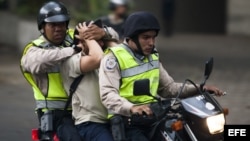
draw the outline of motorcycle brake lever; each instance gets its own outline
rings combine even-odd
[[[227,95],[227,92],[225,90],[222,95],[225,96],[223,95]]]

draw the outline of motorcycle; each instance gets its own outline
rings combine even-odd
[[[176,98],[164,99],[154,96],[150,95],[149,84],[149,80],[145,79],[134,82],[134,95],[141,96],[145,94],[152,97],[158,101],[150,105],[151,110],[153,111],[154,115],[158,121],[152,124],[152,130],[149,136],[153,141],[153,135],[160,132],[160,135],[163,141],[223,141],[224,130],[224,126],[226,123],[226,116],[228,113],[228,109],[222,108],[218,101],[215,99],[215,95],[203,89],[204,86],[212,71],[213,67],[213,58],[211,58],[206,62],[205,66],[204,81],[200,85],[199,89],[194,82],[189,79],[186,79],[181,88]],[[188,82],[194,85],[198,92],[198,94],[194,96],[182,99],[178,97],[182,95],[183,88]],[[147,115],[143,115],[144,118],[149,118]]]
[[[35,141],[55,141],[70,140],[79,141],[82,139],[81,138],[75,126],[74,125],[74,121],[72,120],[71,111],[66,110],[48,110],[44,112],[43,112],[40,118],[39,123],[39,128],[32,129],[32,140]]]

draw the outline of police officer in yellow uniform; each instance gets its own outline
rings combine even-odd
[[[154,101],[152,97],[148,96],[133,96],[133,85],[136,80],[150,79],[150,93],[155,96],[158,94],[163,97],[175,97],[182,85],[181,83],[176,83],[163,67],[159,59],[159,55],[155,49],[155,39],[157,36],[160,29],[158,21],[151,13],[142,11],[133,13],[128,17],[124,25],[124,32],[125,38],[124,43],[111,48],[110,49],[102,60],[99,72],[99,81],[101,97],[103,103],[112,114],[118,114],[128,118],[133,114],[138,114],[140,115],[145,114],[149,116],[153,114],[148,104]],[[128,138],[132,141],[148,141],[147,135],[149,127],[142,127],[134,126],[128,127],[126,126],[125,130]],[[187,85],[184,89],[183,97],[191,96],[196,94],[196,90],[192,85]],[[213,86],[206,86],[205,88],[214,92],[218,95],[222,95],[222,91]]]
[[[21,70],[24,76],[29,83],[32,87],[34,93],[34,97],[36,101],[36,111],[38,115],[41,132],[44,133],[50,137],[52,131],[56,131],[61,141],[80,141],[80,137],[75,129],[73,121],[71,115],[71,107],[66,112],[63,110],[68,99],[68,96],[64,90],[59,68],[61,61],[62,61],[77,53],[82,50],[73,44],[73,38],[74,30],[67,28],[70,20],[70,16],[66,8],[63,3],[54,1],[49,1],[40,8],[37,20],[38,28],[41,33],[40,37],[32,41],[24,48],[23,55],[21,59]],[[85,32],[85,38],[100,38],[106,35],[103,29],[93,25],[94,26],[89,27],[90,31]],[[65,129],[65,124],[68,124],[67,129]]]

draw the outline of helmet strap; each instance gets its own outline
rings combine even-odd
[[[136,52],[139,54],[144,56],[144,54],[142,50],[142,48],[139,42],[138,35],[135,36],[131,38],[134,43],[136,44],[137,50]]]

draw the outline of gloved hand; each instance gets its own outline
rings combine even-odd
[[[75,51],[75,53],[78,53],[82,51],[82,48],[78,47],[77,45],[73,44],[72,47]]]
[[[82,51],[82,48],[77,46],[80,42],[80,40],[79,39],[75,37],[75,35],[79,35],[79,32],[76,28],[74,31],[74,35],[73,38],[74,36],[72,48],[75,50],[75,53],[78,53]]]

